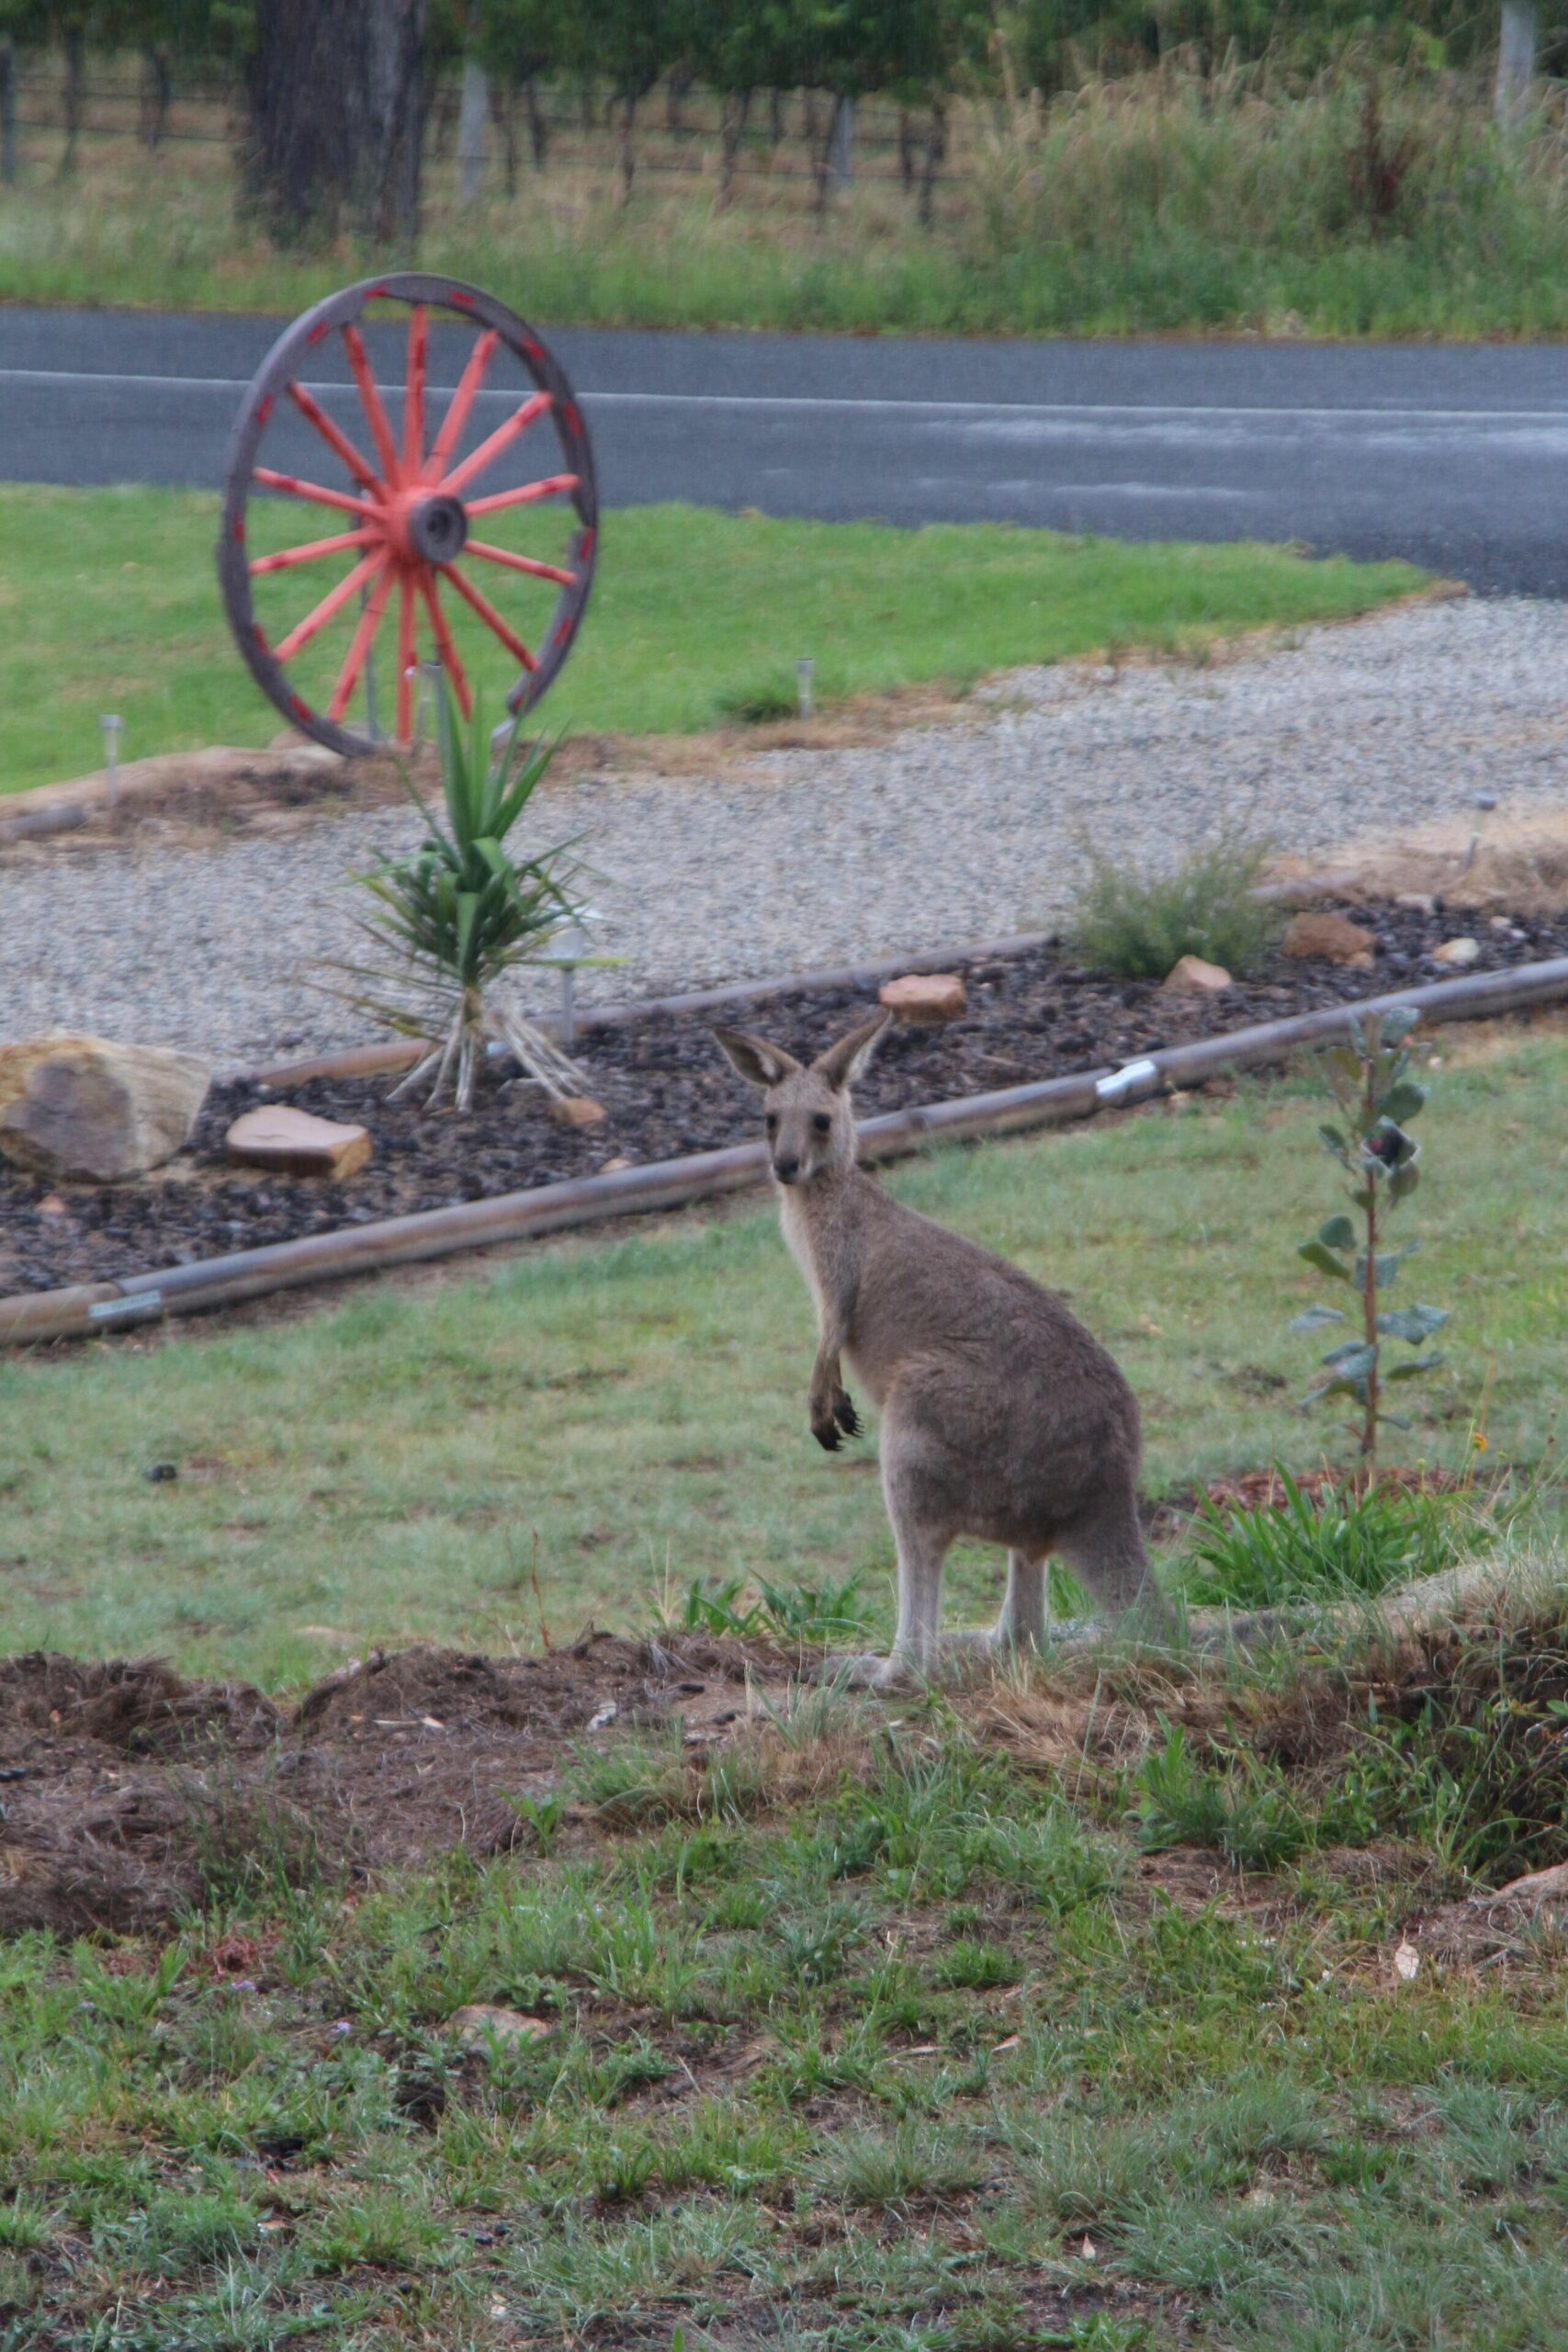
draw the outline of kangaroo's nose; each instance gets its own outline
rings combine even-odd
[[[800,1163],[797,1156],[788,1156],[776,1159],[773,1164],[775,1174],[781,1182],[787,1184],[793,1183],[798,1175]]]

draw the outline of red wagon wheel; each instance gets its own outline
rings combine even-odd
[[[539,338],[511,311],[481,291],[442,277],[403,274],[365,280],[323,300],[283,333],[250,385],[231,445],[218,566],[226,605],[239,648],[263,690],[295,726],[342,752],[360,752],[414,733],[417,663],[438,661],[466,717],[479,696],[519,712],[536,704],[568,654],[590,593],[598,533],[592,457],[581,413],[564,373]],[[322,510],[339,526],[322,536]]]

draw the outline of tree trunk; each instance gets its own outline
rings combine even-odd
[[[496,83],[490,85],[489,102],[491,118],[502,142],[505,193],[510,198],[515,196],[517,180],[517,142],[515,122],[515,94]]]
[[[525,98],[533,162],[536,170],[544,170],[547,159],[549,132],[548,119],[541,104],[536,77],[530,74],[525,85]]]
[[[751,92],[725,93],[722,104],[721,132],[721,167],[718,198],[719,208],[726,208],[732,201],[739,154],[750,107]]]
[[[900,181],[905,191],[910,191],[915,186],[915,142],[913,119],[910,108],[901,106],[898,116],[897,147]]]
[[[143,67],[139,112],[139,135],[142,144],[154,151],[160,146],[166,127],[173,94],[173,73],[169,53],[162,44],[154,44],[143,51]]]
[[[16,54],[13,40],[8,37],[0,39],[0,184],[14,185],[17,175]]]
[[[695,78],[690,66],[678,63],[671,69],[666,89],[666,128],[671,134],[678,134],[683,130],[683,111],[684,102],[692,88]]]
[[[774,88],[770,91],[769,135],[771,147],[775,153],[784,139],[786,130],[785,113],[785,94],[782,89]],[[773,159],[770,155],[770,165]]]
[[[853,179],[853,137],[854,102],[848,95],[840,94],[836,99],[833,111],[829,141],[829,165],[834,185],[842,187],[849,186]]]
[[[947,151],[947,119],[944,100],[937,99],[932,103],[918,198],[917,215],[920,228],[929,231],[933,225],[935,183]]]
[[[85,94],[86,48],[85,31],[73,28],[62,35],[65,67],[62,99],[65,143],[59,168],[62,176],[73,172],[76,163]]]
[[[255,0],[254,40],[244,69],[249,127],[244,170],[251,198],[272,233],[286,243],[335,231],[344,221],[378,242],[411,241],[417,229],[425,107],[423,54],[425,0]]]
[[[1534,81],[1539,15],[1535,0],[1503,0],[1495,96],[1497,124],[1506,131],[1517,130],[1529,110],[1531,86]]]
[[[483,188],[486,119],[489,107],[489,84],[484,69],[474,58],[468,58],[463,66],[458,138],[459,195],[464,206],[476,202]]]
[[[637,98],[631,91],[622,93],[619,133],[617,146],[621,185],[620,201],[623,207],[629,205],[632,195],[636,164],[635,142],[635,127]]]

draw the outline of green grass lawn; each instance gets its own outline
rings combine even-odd
[[[1568,1670],[1568,1606],[1559,1591],[1512,1635],[1484,1628],[1469,1654],[1479,1702],[1445,1713],[1418,1659],[1407,1717],[1287,1654],[1197,1685],[1101,1660],[1105,1679],[874,1707],[821,1693],[704,1761],[669,1730],[579,1740],[502,1857],[458,1854],[368,1886],[301,1842],[285,1784],[246,1812],[243,1852],[222,1844],[223,1758],[171,1764],[166,1797],[189,1803],[206,1904],[175,1929],[64,1944],[29,1934],[0,1952],[0,2325],[17,2352],[415,2352],[415,2346],[644,2352],[1566,2352],[1568,1966],[1560,1928],[1521,1930],[1498,1966],[1446,1962],[1424,1928],[1414,1982],[1393,1964],[1404,1927],[1467,1891],[1466,1859],[1509,1876],[1519,1803],[1543,1860],[1562,1851],[1554,1692]],[[164,1649],[187,1666],[289,1681],[355,1645],[423,1633],[496,1649],[594,1615],[637,1628],[694,1577],[869,1578],[875,1605],[889,1551],[867,1444],[830,1460],[805,1431],[808,1307],[770,1214],[752,1211],[530,1253],[475,1275],[378,1288],[288,1321],[0,1363],[0,1543],[7,1648]],[[1292,1410],[1314,1351],[1282,1328],[1315,1288],[1292,1247],[1330,1204],[1313,1096],[1299,1082],[1051,1138],[938,1154],[896,1177],[907,1195],[1061,1284],[1124,1362],[1145,1404],[1154,1485],[1283,1456],[1307,1464],[1327,1432]],[[1549,1467],[1561,1404],[1568,1199],[1561,1183],[1568,1037],[1443,1052],[1424,1130],[1422,1295],[1454,1307],[1448,1369],[1419,1391],[1405,1456],[1462,1462],[1483,1399],[1491,1461]],[[451,2019],[468,2002],[498,2003],[544,2021],[541,2039],[464,2055]],[[990,1568],[958,1562],[953,1613],[974,1615]],[[1330,1737],[1338,1716],[1359,1726],[1349,1771]],[[1238,1883],[1225,1855],[1274,1873]]]
[[[560,1851],[448,1865],[367,1894],[323,1879],[228,1902],[179,1935],[103,1949],[22,1939],[3,1958],[0,2280],[11,2345],[70,2352],[265,2352],[295,2341],[326,2352],[600,2346],[621,2352],[1339,2352],[1339,2346],[1557,2352],[1568,2342],[1568,2037],[1561,1939],[1540,1935],[1501,1971],[1434,1964],[1404,1984],[1391,1963],[1402,1920],[1439,1890],[1314,1854],[1238,1899],[1216,1856],[1140,1857],[1136,1785],[1095,1794],[1083,1774],[1013,1769],[947,1713],[909,1706],[876,1736],[850,1721],[692,1775],[665,1740],[581,1761],[567,1777],[576,1810]],[[542,2018],[544,2039],[465,2058],[448,2019],[476,1999]],[[619,1836],[594,1825],[596,1805],[629,1778],[648,1793],[646,1825]]]
[[[874,1609],[886,1619],[892,1553],[869,1442],[826,1457],[806,1430],[811,1310],[769,1210],[759,1208],[524,1254],[495,1268],[407,1288],[390,1283],[276,1325],[111,1342],[53,1356],[0,1358],[0,1500],[6,1651],[40,1645],[96,1655],[160,1651],[186,1667],[291,1683],[371,1643],[430,1637],[494,1648],[537,1644],[538,1603],[558,1639],[588,1619],[636,1629],[697,1580],[863,1581]],[[1295,1243],[1337,1205],[1334,1170],[1314,1142],[1320,1100],[1302,1085],[1008,1146],[939,1153],[892,1176],[899,1192],[1059,1286],[1122,1362],[1143,1403],[1151,1490],[1281,1459],[1301,1467],[1346,1447],[1331,1412],[1296,1410],[1323,1347],[1283,1328],[1322,1285],[1294,1257]],[[1454,1310],[1444,1370],[1403,1393],[1416,1423],[1394,1456],[1461,1464],[1483,1411],[1493,1461],[1551,1465],[1562,1404],[1562,1332],[1568,1311],[1568,1190],[1558,1181],[1568,1104],[1568,1039],[1544,1035],[1476,1066],[1438,1069],[1424,1130],[1426,1178],[1406,1221],[1425,1240],[1415,1295]],[[992,1601],[999,1562],[961,1552],[951,1577],[950,1615],[972,1622]],[[177,1482],[148,1483],[155,1463],[179,1465]]]
[[[1078,655],[1110,645],[1181,651],[1247,628],[1333,618],[1366,611],[1419,586],[1423,576],[1405,565],[1308,561],[1287,550],[1254,546],[1132,545],[996,526],[932,526],[920,531],[773,520],[671,506],[617,511],[609,517],[583,639],[542,711],[547,722],[579,730],[650,733],[700,729],[722,722],[750,697],[794,694],[795,657],[816,659],[819,700],[945,680],[959,689],[989,670]],[[216,498],[143,488],[87,492],[0,486],[0,794],[76,775],[101,764],[100,713],[123,716],[125,759],[215,743],[265,743],[284,723],[240,662],[220,605],[213,569]],[[496,705],[513,674],[501,650],[482,678]],[[294,589],[296,618],[311,595]]]

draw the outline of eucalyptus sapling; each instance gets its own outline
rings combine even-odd
[[[1419,1017],[1414,1010],[1400,1007],[1390,1013],[1354,1016],[1348,1046],[1334,1048],[1325,1057],[1325,1079],[1344,1120],[1319,1127],[1324,1147],[1347,1174],[1356,1218],[1342,1213],[1330,1217],[1297,1253],[1318,1272],[1359,1293],[1359,1307],[1351,1313],[1325,1305],[1314,1306],[1292,1321],[1292,1331],[1312,1332],[1353,1321],[1360,1328],[1322,1359],[1325,1374],[1303,1402],[1345,1394],[1359,1407],[1359,1448],[1368,1482],[1375,1479],[1380,1423],[1408,1429],[1409,1423],[1383,1408],[1383,1389],[1436,1369],[1444,1358],[1418,1351],[1450,1320],[1447,1311],[1425,1304],[1392,1310],[1381,1304],[1404,1261],[1421,1249],[1418,1237],[1392,1250],[1384,1246],[1387,1219],[1417,1187],[1420,1152],[1406,1127],[1426,1103],[1427,1091],[1411,1077],[1407,1041]],[[1386,1365],[1383,1342],[1396,1340],[1418,1352]]]

